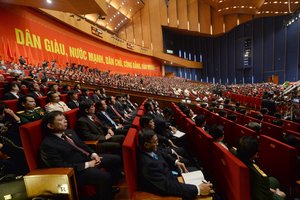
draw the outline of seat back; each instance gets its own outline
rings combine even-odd
[[[259,155],[258,162],[260,167],[264,172],[270,176],[276,177],[280,182],[282,184],[287,187],[291,188],[295,182],[296,176],[296,161],[297,151],[295,148],[265,135],[261,135],[259,142]]]
[[[41,96],[43,97],[38,97],[35,99],[37,104],[38,105],[42,108],[44,108],[47,103],[47,96]]]
[[[59,97],[60,95],[60,100],[64,102],[65,103],[67,103],[67,94],[60,94]]]
[[[262,126],[261,130],[262,134],[263,134],[276,139],[279,140],[281,140],[282,136],[282,128],[273,124],[263,121],[261,122]]]
[[[225,118],[221,117],[220,118],[219,122],[224,128],[224,141],[230,145],[231,147],[234,143],[234,134],[233,136],[234,131],[234,127],[235,123]]]
[[[221,194],[226,198],[224,199],[233,200],[251,200],[250,190],[250,186],[249,171],[248,167],[230,152],[223,147],[217,143],[212,143],[212,155],[211,153],[212,160],[212,164],[214,172],[214,177]]]
[[[17,112],[19,110],[18,107],[18,99],[15,99],[11,100],[3,100],[2,102],[6,104],[9,108],[15,112]]]
[[[76,122],[78,118],[78,116],[79,108],[76,108],[65,112],[64,114],[68,122],[68,126],[70,129],[74,129],[75,128]]]
[[[40,164],[39,148],[44,136],[44,134],[41,127],[41,120],[38,120],[33,122],[20,126],[19,130],[22,143],[24,150],[25,155],[30,172],[31,171],[38,168]]]
[[[233,146],[237,147],[239,139],[244,136],[255,136],[259,134],[254,131],[244,126],[237,124],[235,124],[234,127],[233,138],[232,143],[233,141]]]
[[[136,116],[133,121],[131,126],[136,129],[139,130],[141,129],[139,119],[140,121],[140,117]]]
[[[213,140],[212,136],[202,129],[200,127],[194,126],[194,146],[196,154],[196,156],[203,164],[205,169],[212,171],[211,170],[211,148],[213,141]]]
[[[124,169],[126,176],[126,180],[130,199],[133,199],[134,193],[137,189],[137,162],[136,158],[137,142],[137,130],[134,128],[130,128],[123,143],[122,147],[123,151],[123,155]]]
[[[283,129],[285,130],[289,130],[297,132],[300,132],[300,124],[298,123],[293,122],[289,120],[282,120],[283,122]]]

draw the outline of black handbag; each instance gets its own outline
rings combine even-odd
[[[25,200],[27,199],[27,195],[25,186],[24,182],[23,177],[16,177],[13,175],[6,175],[0,178],[0,200],[7,200],[11,199],[16,200]]]

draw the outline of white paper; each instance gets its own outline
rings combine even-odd
[[[184,183],[199,186],[201,183],[206,182],[203,174],[201,170],[197,170],[199,171],[195,171],[186,173],[182,173],[182,178],[183,176]]]
[[[179,138],[185,135],[185,133],[178,130],[172,135],[174,136],[178,138]]]

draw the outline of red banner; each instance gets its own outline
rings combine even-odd
[[[58,65],[64,68],[66,62],[86,65],[92,68],[97,68],[101,70],[109,70],[114,73],[120,73],[141,74],[151,76],[161,76],[161,68],[159,63],[156,59],[130,52],[103,42],[65,25],[32,9],[4,4],[0,4],[0,28],[1,39],[0,54],[2,59],[10,61],[17,61],[20,55],[24,57],[28,64],[39,64],[46,60],[56,60]]]

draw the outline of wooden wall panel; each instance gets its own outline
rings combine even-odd
[[[237,27],[237,23],[238,15],[236,14],[232,14],[230,15],[225,15],[225,20],[224,18],[225,26],[225,31],[227,32],[234,28],[236,25]]]
[[[194,31],[198,31],[198,21],[199,17],[198,8],[198,0],[188,0],[188,16],[189,26],[189,30]]]
[[[177,1],[177,3],[178,9],[177,7],[178,13],[178,17],[179,23],[178,28],[183,29],[187,29],[187,20],[188,22],[187,13],[187,0],[179,0],[181,1]]]
[[[241,14],[238,16],[239,20],[239,24],[242,24],[249,21],[253,19],[253,16],[248,14]]]
[[[141,15],[139,10],[133,17],[134,32],[135,44],[140,45],[142,45],[142,35],[141,20]]]
[[[127,23],[126,26],[126,31],[127,41],[133,43],[134,39],[133,25],[132,21],[131,21]]]
[[[125,26],[121,28],[118,32],[118,37],[122,39],[126,40],[126,37]]]
[[[177,27],[177,0],[169,0],[168,12],[169,24],[170,27]]]
[[[166,2],[165,0],[161,0],[159,1],[160,5],[160,12],[161,22],[163,26],[168,26],[167,17],[167,9]]]
[[[150,48],[151,46],[151,31],[150,27],[149,10],[149,0],[145,0],[145,5],[143,9],[141,10],[142,28],[142,32],[144,44],[144,46]]]
[[[150,25],[151,29],[151,39],[153,46],[153,51],[163,52],[163,40],[161,23],[160,18],[160,14],[159,16],[157,12],[160,8],[160,0],[148,0],[149,6]]]
[[[209,5],[201,1],[199,2],[199,6],[200,28],[200,32],[203,33],[210,34],[211,17],[211,10]]]
[[[212,33],[215,34],[219,34],[223,33],[223,26],[224,20],[223,15],[219,15],[217,11],[215,9],[211,9],[212,13],[211,12],[212,16]]]

